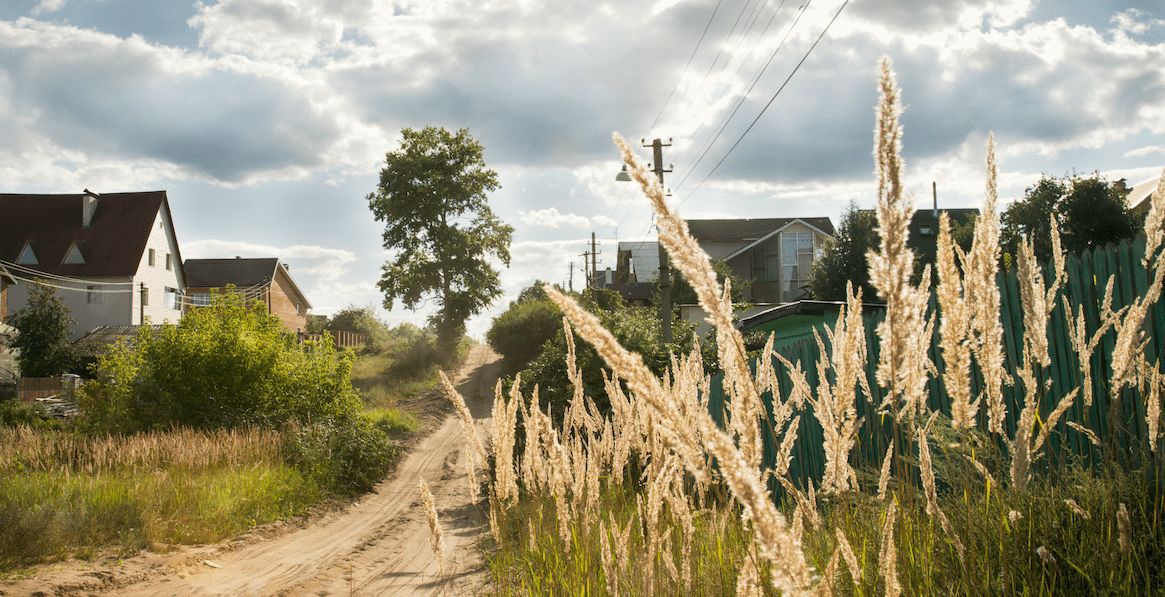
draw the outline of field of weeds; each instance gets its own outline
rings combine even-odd
[[[507,399],[499,386],[493,414],[492,451],[480,444],[470,425],[470,467],[492,463],[488,492],[491,529],[496,546],[489,564],[500,594],[834,594],[1151,594],[1165,586],[1165,530],[1159,424],[1162,380],[1159,363],[1147,359],[1146,317],[1165,284],[1165,182],[1158,188],[1145,224],[1148,291],[1120,310],[1104,299],[1102,320],[1078,331],[1080,350],[1092,350],[1091,335],[1112,337],[1111,364],[1104,372],[1082,371],[1082,376],[1107,375],[1113,403],[1135,393],[1150,442],[1131,450],[1071,412],[1073,403],[1095,397],[1074,389],[1049,402],[1047,325],[1066,277],[1054,223],[1055,266],[1047,281],[1026,240],[1016,259],[1024,317],[1023,358],[1013,364],[1003,358],[998,275],[1000,258],[994,145],[988,143],[986,197],[970,251],[954,249],[947,221],[940,226],[937,277],[938,313],[929,311],[931,271],[912,284],[913,254],[905,245],[912,205],[902,195],[898,90],[888,61],[882,61],[875,139],[880,247],[870,255],[870,279],[887,306],[885,320],[877,326],[878,352],[867,350],[859,296],[853,296],[823,340],[813,386],[799,364],[780,360],[769,344],[754,368],[749,363],[728,301],[705,254],[667,203],[662,187],[618,137],[623,159],[655,208],[661,241],[714,325],[728,406],[726,421],[718,425],[705,404],[710,387],[698,350],[675,358],[667,374],[658,378],[573,298],[548,286],[546,292],[565,314],[568,375],[575,393],[565,412],[542,411],[537,392],[522,396],[517,383]],[[878,468],[867,470],[850,464],[860,424],[854,405],[871,401],[897,431]],[[799,427],[812,418],[824,431],[825,467],[820,478],[798,483],[788,474]],[[611,411],[601,413],[584,390],[575,360],[574,334],[598,350],[609,370],[605,388]],[[1104,452],[1102,463],[1050,462],[1050,442],[1062,420]],[[940,413],[928,408],[927,386],[937,371],[927,349],[937,333],[946,367],[940,376],[951,406]],[[1022,389],[1015,426],[1006,424],[1009,406],[1001,389],[1015,384]],[[766,439],[776,444],[776,463],[765,465]],[[440,523],[433,514],[434,549],[441,558]],[[866,376],[867,355],[876,361],[876,375]]]
[[[0,529],[0,572],[68,555],[86,556],[109,549],[129,555],[144,547],[214,542],[240,533],[259,524],[301,514],[327,495],[327,491],[305,473],[285,462],[283,434],[269,430],[176,431],[144,433],[130,436],[85,436],[71,432],[35,430],[25,427],[0,427]]]

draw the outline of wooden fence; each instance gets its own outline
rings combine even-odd
[[[17,395],[19,400],[23,402],[32,402],[38,399],[51,397],[60,394],[62,390],[62,383],[60,377],[43,377],[41,378],[19,378],[17,381]]]
[[[1041,398],[1038,424],[1065,394],[1083,383],[1079,358],[1071,345],[1061,296],[1067,296],[1074,310],[1083,305],[1089,338],[1098,327],[1100,306],[1110,276],[1114,278],[1113,310],[1128,305],[1145,292],[1151,279],[1141,261],[1146,247],[1143,235],[1133,239],[1066,258],[1068,282],[1061,290],[1047,328],[1052,365],[1043,372],[1043,378],[1051,381],[1051,390]],[[1123,389],[1114,410],[1115,420],[1108,420],[1112,403],[1109,389],[1110,363],[1116,333],[1108,330],[1092,357],[1094,403],[1087,409],[1078,397],[1050,436],[1046,463],[1061,464],[1073,456],[1091,464],[1098,463],[1099,453],[1082,434],[1065,425],[1068,420],[1087,425],[1105,442],[1116,447],[1120,454],[1110,454],[1123,462],[1135,464],[1147,456],[1148,446],[1144,398],[1137,390]],[[862,421],[850,462],[856,467],[878,467],[895,432],[891,416],[876,413],[885,392],[877,386],[874,373],[880,352],[875,327],[884,318],[884,312],[864,314],[868,358],[866,374],[874,394],[872,402],[858,400],[857,413]],[[823,431],[807,404],[802,414],[789,475],[800,484],[821,479],[824,469]],[[1001,294],[1001,320],[1004,331],[1005,365],[1009,372],[1019,371],[1024,329],[1017,278],[1014,270],[1000,273],[996,280]],[[1144,356],[1160,367],[1165,330],[1165,305],[1160,300],[1150,310],[1144,329],[1148,341]],[[940,380],[944,365],[938,345],[937,325],[928,353],[939,374],[928,382],[929,407],[949,417],[951,403]],[[813,388],[818,384],[816,365],[820,351],[815,341],[808,340],[786,346],[778,351],[793,363],[799,362]],[[1007,408],[1006,431],[1012,437],[1023,405],[1023,386],[1017,381],[1003,390]],[[722,423],[726,406],[721,375],[714,376],[708,405],[714,417]],[[771,428],[765,439],[765,466],[774,465],[776,444]],[[781,395],[787,398],[792,386],[784,369],[777,361]],[[972,369],[972,391],[978,395],[982,376],[976,364]],[[986,429],[986,410],[979,409],[979,429]],[[1045,281],[1051,279],[1052,269],[1049,263],[1044,268]],[[929,305],[932,312],[937,308],[933,291]],[[904,445],[905,436],[899,433],[899,445]],[[766,394],[770,409],[772,397]]]
[[[369,338],[366,334],[343,331],[334,331],[330,333],[336,348],[350,348],[354,349],[366,347]],[[299,333],[299,341],[302,342],[309,340],[318,341],[322,339],[322,334],[315,334]]]

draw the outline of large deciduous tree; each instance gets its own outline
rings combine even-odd
[[[73,322],[69,314],[69,310],[51,287],[32,283],[27,306],[9,316],[8,323],[18,330],[19,334],[11,343],[11,347],[19,350],[17,361],[23,377],[51,377],[67,372],[74,364],[74,356],[69,338],[69,332]]]
[[[1020,239],[1026,236],[1032,240],[1037,258],[1042,262],[1051,259],[1050,217],[1055,217],[1062,231],[1064,248],[1069,252],[1074,253],[1134,236],[1141,228],[1138,219],[1127,210],[1126,199],[1127,191],[1123,184],[1111,184],[1096,173],[1088,177],[1074,176],[1059,179],[1045,176],[1025,191],[1024,198],[1013,202],[1002,215],[1001,241],[1005,252],[1014,255]]]
[[[453,133],[443,128],[427,127],[421,130],[403,129],[401,147],[386,154],[378,188],[366,198],[377,221],[384,222],[383,245],[393,255],[384,265],[378,287],[384,294],[384,307],[391,309],[398,301],[411,310],[427,299],[436,299],[439,309],[431,318],[443,350],[450,354],[464,331],[465,322],[501,295],[499,273],[491,263],[491,257],[508,266],[513,228],[497,218],[488,205],[488,193],[500,188],[496,172],[485,165],[482,146],[465,128]]]

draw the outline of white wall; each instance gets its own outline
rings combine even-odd
[[[179,275],[181,266],[177,249],[177,242],[171,233],[172,227],[167,225],[165,209],[159,209],[136,274],[133,278],[133,289],[131,315],[133,324],[140,324],[141,308],[141,295],[140,290],[143,282],[148,290],[149,299],[143,315],[153,324],[176,323],[182,317],[181,304],[177,309],[164,306],[164,291],[167,287],[176,289],[180,292],[184,290],[185,284]],[[149,262],[149,251],[152,247],[155,252],[155,263],[151,266]],[[166,269],[166,254],[171,255],[171,269]]]
[[[56,289],[57,296],[64,302],[74,323],[70,335],[70,340],[75,340],[86,334],[94,328],[103,325],[130,325],[131,306],[129,288],[125,285],[109,286],[98,286],[103,292],[93,295],[94,302],[90,303],[90,297],[85,284],[78,284],[53,281],[54,285],[64,287]],[[8,287],[9,297],[9,315],[27,306],[32,283],[21,280],[17,284]],[[114,278],[93,278],[100,282],[129,282],[130,278],[126,277]]]

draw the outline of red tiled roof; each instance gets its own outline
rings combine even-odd
[[[103,193],[99,197],[90,228],[82,227],[82,194],[0,194],[0,260],[15,262],[26,243],[31,245],[39,263],[28,267],[49,273],[72,276],[131,276],[136,273],[158,212],[167,202],[165,190],[149,192]],[[77,244],[84,260],[84,264],[61,264],[73,241]]]

